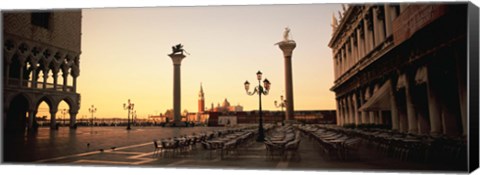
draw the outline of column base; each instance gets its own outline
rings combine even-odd
[[[174,122],[166,124],[167,127],[187,127],[186,123],[184,122]]]
[[[284,120],[283,123],[287,126],[289,126],[293,124],[297,124],[302,123],[296,120]]]

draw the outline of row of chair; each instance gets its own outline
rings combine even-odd
[[[243,131],[239,131],[225,135],[207,140],[201,142],[202,147],[203,149],[208,151],[209,153],[209,159],[213,158],[212,157],[212,153],[215,152],[219,152],[220,154],[220,158],[223,159],[225,154],[228,155],[233,155],[238,156],[239,154],[239,149],[241,148],[245,148],[245,146],[253,137],[255,132],[252,130],[247,130]]]
[[[269,132],[265,138],[266,156],[267,159],[273,159],[277,156],[285,159],[289,158],[298,161],[302,160],[298,150],[301,140],[300,131],[296,130],[293,126],[288,126],[286,127],[277,127],[273,129]]]
[[[362,143],[362,139],[357,137],[350,136],[343,133],[316,126],[310,125],[306,125],[308,126],[303,126],[298,128],[306,135],[307,135],[310,140],[314,140],[319,146],[318,147],[321,153],[328,156],[328,158],[332,159],[345,160],[348,158],[353,156],[353,153],[356,153]]]
[[[429,135],[423,134],[423,135],[407,133],[384,129],[350,129],[333,126],[321,126],[324,128],[349,135],[362,138],[368,141],[368,144],[374,146],[381,153],[387,156],[406,161],[446,163],[452,163],[465,162],[467,155],[467,148],[466,139],[462,137],[450,137],[442,135]]]
[[[157,140],[153,140],[154,149],[152,157],[156,157],[160,156],[165,157],[174,157],[179,154],[184,155],[189,152],[193,151],[197,149],[197,145],[206,141],[209,140],[227,135],[233,133],[246,130],[252,130],[252,127],[242,127],[244,128],[239,128],[225,129],[213,131],[197,133],[193,133],[189,136],[185,135],[177,137],[163,139]]]

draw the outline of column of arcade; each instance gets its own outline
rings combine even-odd
[[[78,64],[79,54],[73,53],[61,53],[60,51],[54,54],[51,53],[51,50],[60,50],[53,47],[40,44],[37,46],[30,46],[20,41],[15,41],[12,39],[7,39],[4,43],[5,76],[5,81],[8,86],[17,86],[38,89],[51,89],[59,91],[72,92],[76,92],[76,83],[79,72],[79,66]],[[51,88],[47,86],[47,81],[49,77],[49,72],[52,72],[53,83]],[[58,83],[58,77],[61,70],[63,79],[62,85]],[[72,82],[73,82],[72,86],[68,86],[68,80],[69,76],[73,77]],[[43,82],[38,81],[39,78],[43,78]],[[61,89],[57,89],[58,85],[61,85]],[[39,77],[40,72],[42,72],[43,76]],[[16,45],[13,43],[20,43]]]
[[[385,41],[385,39],[392,35],[392,22],[399,14],[398,6],[386,5],[367,6],[365,11],[362,13],[363,17],[354,22],[355,26],[350,29],[350,31],[343,31],[347,34],[342,43],[338,44],[334,51],[335,79],[337,79],[351,68],[379,45]]]
[[[376,83],[370,84],[365,84],[363,88],[357,89],[347,94],[337,98],[337,125],[341,126],[355,124],[353,125],[370,124],[391,125],[391,129],[401,132],[416,134],[430,134],[459,135],[461,134],[466,135],[467,131],[466,125],[465,104],[466,94],[465,83],[452,77],[448,78],[437,76],[443,71],[427,66],[423,66],[412,70],[406,70],[399,74],[390,76],[389,80],[383,83],[390,83],[391,88],[388,94],[390,102],[390,106],[389,115],[383,116],[382,110],[366,111],[360,111],[359,108],[368,101],[370,97],[378,91],[380,84]],[[461,76],[461,70],[457,69],[451,69],[453,76]],[[452,90],[451,93],[446,91]]]

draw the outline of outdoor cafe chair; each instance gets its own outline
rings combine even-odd
[[[164,156],[166,156],[166,152],[171,152],[172,157],[175,156],[176,153],[179,147],[179,141],[177,140],[172,140],[168,141],[164,140],[160,143],[162,143],[162,149],[165,151]]]
[[[208,151],[209,153],[209,159],[212,159],[212,152],[216,149],[212,147],[210,143],[203,141],[201,143],[203,149]]]
[[[284,146],[272,143],[273,142],[265,141],[264,143],[266,147],[266,159],[269,160],[274,160],[272,159],[276,156],[283,157],[283,156],[285,152]]]
[[[153,140],[154,146],[154,151],[152,157],[154,157],[158,156],[161,152],[162,146],[157,143],[157,140]]]
[[[287,143],[284,148],[285,152],[284,157],[285,159],[288,158],[289,154],[291,157],[290,156],[291,160],[293,157],[296,161],[300,161],[301,159],[301,157],[298,150],[299,148],[300,142],[301,142],[300,138],[296,138],[295,140]]]

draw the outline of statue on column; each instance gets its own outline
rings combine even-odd
[[[279,42],[274,44],[275,45],[288,44],[292,44],[296,42],[290,38],[290,31],[291,31],[289,27],[285,27],[285,29],[283,33],[283,40]]]
[[[179,44],[178,44],[174,46],[172,46],[172,54],[170,55],[173,55],[177,53],[180,53],[182,56],[184,51],[187,55],[190,55],[187,51],[183,49],[183,45],[181,43]]]
[[[289,41],[290,40],[289,37],[290,29],[287,27],[286,26],[284,33],[283,38],[284,36],[284,41]]]

